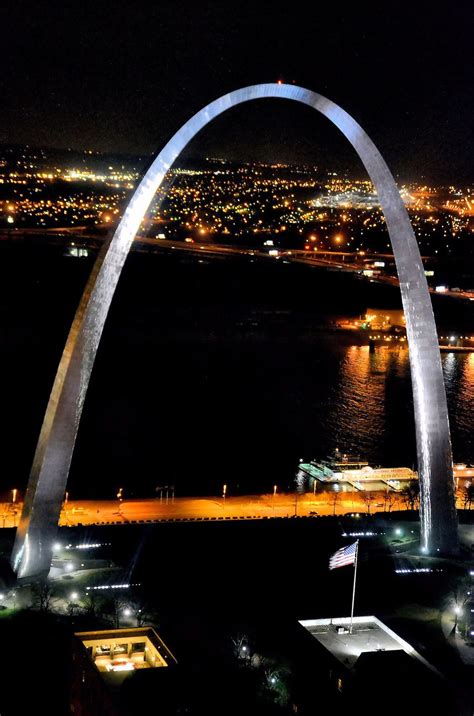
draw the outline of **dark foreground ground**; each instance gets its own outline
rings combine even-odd
[[[71,635],[74,631],[135,623],[134,617],[123,617],[125,607],[141,605],[149,623],[154,624],[178,660],[178,667],[158,689],[137,688],[121,693],[124,713],[141,713],[154,698],[157,713],[166,713],[215,714],[254,713],[291,714],[297,707],[300,713],[327,713],[347,713],[348,704],[333,697],[318,674],[318,664],[312,642],[297,623],[298,619],[349,615],[353,573],[351,567],[328,572],[328,558],[335,550],[356,538],[340,536],[347,530],[383,532],[377,536],[361,537],[356,614],[378,616],[446,675],[440,691],[421,694],[408,674],[389,671],[374,675],[363,713],[392,713],[391,706],[402,701],[405,713],[415,713],[425,706],[444,714],[471,713],[461,709],[471,699],[471,668],[463,665],[441,631],[441,619],[468,571],[468,563],[426,562],[410,555],[416,554],[417,523],[398,522],[395,515],[390,523],[374,519],[369,522],[328,518],[279,520],[240,524],[160,525],[60,530],[61,543],[108,543],[103,547],[81,552],[86,566],[120,565],[118,570],[102,569],[62,576],[53,586],[53,599],[49,608],[39,609],[39,598],[25,589],[16,596],[16,605],[32,603],[35,609],[7,609],[0,613],[1,671],[4,687],[0,692],[0,714],[70,713],[68,687],[71,674]],[[125,582],[134,585],[128,589],[104,591],[94,605],[85,586]],[[422,565],[434,568],[431,573],[397,574],[395,569]],[[3,551],[7,555],[10,536],[4,536]],[[394,532],[402,524],[403,537]],[[243,658],[242,645],[250,656]],[[79,595],[71,601],[71,590]]]

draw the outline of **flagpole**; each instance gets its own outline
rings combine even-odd
[[[354,572],[353,589],[352,600],[351,615],[350,628],[349,633],[352,634],[353,626],[354,605],[355,601],[356,580],[357,576],[358,556],[359,542],[358,538],[356,542],[356,547],[354,567]]]

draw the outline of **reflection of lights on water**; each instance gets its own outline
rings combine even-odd
[[[354,435],[354,425],[357,425],[357,443],[342,446],[342,450],[376,454],[378,449],[378,438],[384,431],[386,388],[386,375],[390,367],[397,375],[406,364],[406,356],[385,348],[371,355],[369,346],[357,346],[343,353],[343,358],[339,364],[339,375],[336,392],[328,422],[334,427],[334,435]]]
[[[445,380],[449,382],[454,379],[456,375],[456,371],[458,364],[458,357],[455,353],[451,352],[444,356],[443,365],[443,369]]]
[[[296,489],[298,493],[304,493],[305,491],[306,484],[308,477],[303,471],[299,470],[295,478]]]

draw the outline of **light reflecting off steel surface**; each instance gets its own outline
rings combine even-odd
[[[24,506],[12,554],[12,564],[19,580],[41,578],[49,572],[54,541],[84,401],[97,350],[111,302],[126,258],[141,222],[168,170],[192,138],[214,118],[231,108],[247,101],[269,98],[278,98],[296,101],[314,108],[335,124],[356,150],[374,185],[384,214],[396,262],[405,316],[412,378],[419,472],[421,480],[421,517],[422,547],[427,552],[454,553],[458,547],[449,421],[434,317],[419,250],[408,215],[390,171],[374,144],[354,119],[335,103],[312,91],[293,85],[269,83],[246,87],[227,94],[212,102],[186,122],[160,152],[138,186],[110,242],[106,244],[98,257],[80,302],[58,369],[41,430],[27,489]]]

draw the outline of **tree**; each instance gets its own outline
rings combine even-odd
[[[86,595],[82,602],[85,613],[91,616],[95,617],[99,613],[100,609],[100,601],[98,595],[93,591],[89,591]]]
[[[392,491],[393,490],[387,489],[384,495],[384,511],[392,512],[391,511],[391,510],[396,501],[396,494]]]
[[[400,496],[406,505],[408,509],[414,510],[417,506],[418,508],[420,493],[420,489],[418,480],[411,480],[400,492]]]
[[[69,601],[67,605],[66,609],[68,616],[73,617],[77,616],[79,614],[80,610],[80,605],[75,601]]]
[[[159,617],[157,611],[140,590],[134,590],[131,594],[126,607],[131,613],[135,619],[138,627],[144,626],[145,624],[157,626]]]
[[[373,492],[365,491],[362,495],[362,499],[363,501],[367,507],[367,513],[370,514],[370,509],[375,500],[375,496]]]
[[[471,505],[474,500],[474,484],[472,483],[466,482],[465,486],[462,488],[461,492],[464,505],[464,509],[468,508],[470,511]]]
[[[288,664],[282,660],[274,657],[266,656],[262,658],[262,668],[264,680],[264,688],[267,694],[274,703],[283,707],[289,704],[290,695],[288,686],[291,675],[291,670]]]
[[[41,612],[50,612],[56,599],[54,596],[52,588],[49,582],[43,581],[32,586],[33,606]]]
[[[472,595],[472,583],[471,578],[467,575],[453,575],[449,582],[449,590],[447,602],[447,608],[454,610],[454,624],[453,631],[455,631],[458,623],[459,616],[462,614],[467,603],[471,601]]]
[[[102,613],[106,618],[111,620],[115,628],[120,628],[120,619],[125,609],[128,608],[128,603],[122,596],[116,595],[118,596],[113,596],[103,602],[102,609]]]
[[[250,664],[252,655],[251,650],[249,646],[249,642],[248,635],[244,633],[240,633],[231,638],[234,653],[237,658],[242,661],[246,664]]]
[[[16,503],[5,503],[3,512],[1,516],[3,520],[3,527],[5,528],[7,522],[11,520],[12,524],[11,526],[16,526],[16,516],[18,512],[17,505]]]
[[[136,620],[137,626],[141,627],[147,624],[151,624],[157,626],[158,618],[156,611],[152,608],[148,602],[142,598],[142,599],[135,601],[131,604],[131,610]]]

